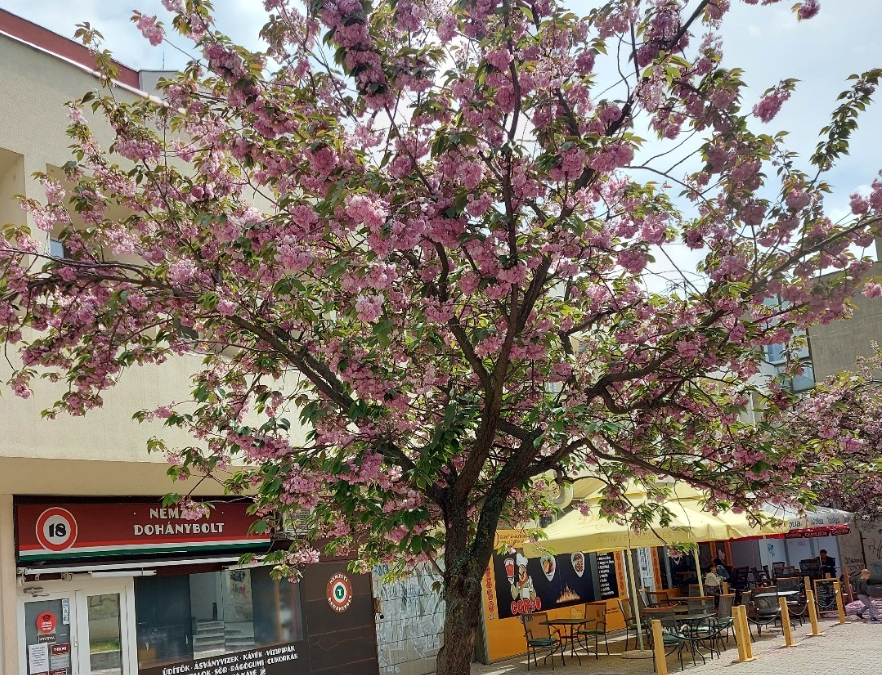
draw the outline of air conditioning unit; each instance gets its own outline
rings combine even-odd
[[[282,530],[282,536],[287,539],[295,539],[303,537],[307,532],[309,528],[308,519],[313,509],[300,508],[293,514],[284,518]]]

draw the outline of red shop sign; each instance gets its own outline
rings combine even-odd
[[[248,550],[270,542],[269,536],[249,534],[249,528],[257,518],[247,514],[247,502],[213,502],[208,514],[195,520],[189,519],[176,507],[163,507],[156,501],[145,502],[28,504],[16,504],[17,554],[19,561],[59,560],[69,558],[88,558],[110,556],[136,556],[164,554]]]

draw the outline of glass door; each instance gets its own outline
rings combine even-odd
[[[76,592],[78,623],[78,645],[79,675],[134,675],[137,671],[131,667],[131,654],[130,627],[133,623],[129,613],[134,609],[129,606],[128,595],[124,588],[107,587],[93,590],[81,590]],[[60,673],[48,675],[66,675]]]
[[[77,655],[79,643],[76,615],[77,606],[74,593],[24,601],[24,626],[25,648],[22,671],[27,675],[83,675],[80,670]]]

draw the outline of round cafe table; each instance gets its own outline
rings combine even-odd
[[[800,591],[794,590],[790,590],[786,591],[775,591],[757,594],[752,595],[753,598],[778,597],[783,597],[787,598],[795,596],[800,594]]]
[[[570,644],[570,655],[576,657],[581,666],[581,660],[580,656],[576,651],[575,646],[578,639],[578,633],[582,626],[596,621],[596,618],[574,617],[551,619],[540,623],[554,627],[560,627],[561,643],[560,656],[561,654],[562,665],[565,665],[564,655],[566,648],[566,643]]]

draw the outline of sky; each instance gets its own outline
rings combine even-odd
[[[800,80],[797,90],[772,123],[763,126],[758,120],[755,129],[771,133],[783,129],[790,131],[789,147],[806,157],[818,143],[818,133],[836,105],[836,96],[848,86],[847,75],[882,66],[882,42],[879,38],[879,28],[882,24],[882,0],[821,0],[821,13],[811,21],[798,22],[790,10],[793,0],[766,7],[745,5],[741,0],[732,0],[733,7],[723,25],[724,66],[742,68],[748,88],[744,93],[744,105],[751,107],[766,89],[789,76]],[[136,69],[172,69],[184,65],[186,58],[170,46],[151,47],[130,20],[134,8],[146,14],[156,14],[167,22],[170,16],[156,0],[0,0],[0,7],[70,38],[77,23],[88,21],[105,35],[106,45],[119,61]],[[835,190],[827,202],[828,213],[835,219],[847,214],[849,195],[857,189],[866,190],[882,166],[882,91],[877,104],[861,118],[859,131],[853,137],[851,155],[827,175]],[[255,46],[257,35],[266,18],[260,0],[215,0],[218,28],[239,43]],[[566,0],[576,14],[585,15],[593,7],[600,5],[602,0]]]

